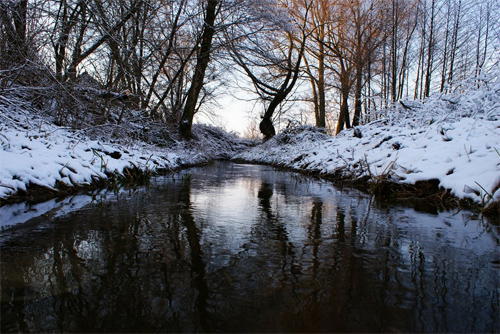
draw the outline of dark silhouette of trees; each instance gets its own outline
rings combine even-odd
[[[304,56],[305,64],[305,70],[311,83],[311,88],[313,100],[315,120],[317,127],[326,127],[326,92],[327,88],[326,77],[326,68],[325,64],[326,60],[325,43],[327,26],[332,19],[333,14],[331,10],[332,0],[318,0],[311,4],[309,19],[303,18],[307,23],[306,28],[311,37],[306,45],[306,55]]]
[[[177,127],[184,138],[189,139],[196,112],[205,110],[208,102],[218,98],[217,84],[229,80],[224,74],[235,69],[248,79],[253,92],[264,106],[258,128],[269,139],[277,132],[284,105],[289,101],[307,101],[314,115],[314,124],[336,133],[369,120],[363,110],[386,108],[405,98],[426,98],[434,92],[452,91],[458,82],[470,77],[480,77],[499,64],[499,34],[500,10],[493,0],[480,1],[444,0],[265,0],[248,0],[237,2],[226,0],[128,0],[5,0],[0,2],[0,87],[16,84],[37,91],[37,97],[47,99],[42,105],[53,110],[60,124],[83,126],[113,122],[117,125],[134,110],[153,120]]]

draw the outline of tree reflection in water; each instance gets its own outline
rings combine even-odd
[[[190,170],[191,178],[158,178],[154,187],[138,191],[128,198],[96,203],[60,218],[52,218],[2,231],[1,246],[2,332],[242,332],[388,332],[392,331],[445,332],[499,332],[498,227],[451,213],[432,215],[401,207],[381,208],[374,205],[369,197],[352,190],[338,190],[327,184],[262,166],[222,164]]]
[[[195,303],[195,306],[198,313],[197,319],[200,327],[195,326],[194,331],[198,332],[201,330],[205,332],[213,332],[215,328],[210,320],[210,315],[207,309],[208,305],[207,301],[209,297],[209,291],[206,279],[205,265],[202,256],[203,255],[198,234],[198,230],[191,211],[190,194],[190,180],[185,181],[181,189],[178,202],[185,205],[186,209],[181,211],[181,218],[186,230],[187,238],[190,250],[191,260],[192,287],[197,290],[197,295]]]

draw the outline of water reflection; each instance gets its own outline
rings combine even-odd
[[[131,197],[95,202],[65,216],[47,218],[36,223],[4,230],[1,237],[2,332],[368,332],[499,332],[498,228],[481,221],[470,220],[466,212],[432,215],[401,207],[377,208],[367,196],[352,190],[340,191],[323,182],[318,182],[290,173],[278,172],[268,167],[220,163],[210,167],[195,168],[175,177],[158,178],[154,187]]]

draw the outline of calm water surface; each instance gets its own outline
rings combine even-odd
[[[174,176],[156,178],[152,187],[92,201],[88,198],[75,209],[56,215],[49,210],[42,216],[12,227],[4,226],[1,233],[1,332],[401,332],[499,332],[499,226],[474,218],[469,212],[422,213],[406,207],[379,207],[369,197],[354,190],[339,190],[327,183],[264,166],[218,163],[212,166],[190,169]],[[25,213],[28,220],[33,210],[42,210],[34,208]]]

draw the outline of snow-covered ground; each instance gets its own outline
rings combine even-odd
[[[90,139],[86,133],[56,126],[46,117],[0,102],[0,198],[7,198],[31,184],[53,189],[62,184],[67,186],[88,184],[97,178],[105,178],[108,173],[122,172],[126,166],[150,170],[173,170],[189,165],[204,163],[217,158],[229,158],[269,164],[322,174],[332,174],[351,179],[369,176],[373,180],[384,178],[394,182],[413,184],[418,181],[436,179],[457,198],[468,198],[482,205],[500,201],[500,83],[497,76],[494,81],[459,85],[452,94],[434,96],[424,101],[405,101],[394,108],[370,116],[374,121],[354,129],[344,131],[336,137],[332,137],[312,127],[289,129],[260,145],[253,147],[247,142],[209,126],[196,126],[194,130],[196,140],[185,143],[167,134],[167,141],[161,145],[131,140]]]
[[[351,179],[367,176],[373,181],[382,178],[395,182],[413,184],[418,181],[439,180],[441,187],[451,190],[452,194],[461,199],[468,198],[483,206],[500,200],[500,83],[491,81],[475,87],[471,85],[447,95],[435,95],[424,102],[408,101],[399,104],[393,109],[379,114],[376,120],[355,129],[346,130],[333,138],[313,128],[302,127],[285,131],[263,144],[237,155],[235,159],[281,166],[314,173],[336,175]]]
[[[25,191],[30,184],[56,190],[57,185],[80,186],[92,183],[94,179],[107,178],[107,174],[124,172],[124,168],[138,167],[143,170],[155,171],[164,170],[174,170],[187,166],[202,164],[218,158],[228,158],[236,152],[247,147],[250,143],[239,139],[235,136],[209,126],[198,125],[193,128],[196,139],[188,143],[173,139],[170,135],[168,145],[157,145],[131,140],[90,140],[83,131],[75,131],[52,124],[48,119],[21,109],[9,110],[0,106],[0,198],[6,198],[20,191]]]

